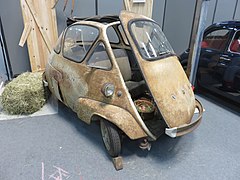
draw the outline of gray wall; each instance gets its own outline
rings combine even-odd
[[[7,74],[6,69],[4,63],[3,54],[1,46],[0,47],[0,83],[3,81],[7,80]]]
[[[238,1],[236,8],[236,10],[234,15],[234,19],[238,20],[237,19],[239,20],[240,18],[240,2]]]
[[[75,0],[75,3],[73,16],[82,17],[94,16],[96,11],[95,2],[95,0]],[[65,29],[66,25],[66,20],[69,15],[70,17],[72,5],[71,4],[71,0],[69,0],[69,1],[64,12],[63,11],[64,4],[64,0],[59,0],[57,5],[56,8],[57,20],[58,26],[58,30],[59,34]]]
[[[233,19],[234,15],[234,11],[236,4],[236,0],[220,0],[216,1],[216,10],[215,14],[213,21],[213,22],[217,22],[226,20],[230,20]]]
[[[177,54],[179,54],[188,48],[193,20],[195,5],[196,0],[154,0],[153,13],[153,19],[159,23],[174,49]],[[0,14],[2,18],[8,49],[13,71],[13,74],[15,74],[30,70],[28,54],[26,44],[24,48],[17,46],[23,30],[23,23],[20,5],[19,1],[13,0],[0,0]],[[119,13],[123,6],[123,0],[98,0],[98,4],[96,5],[94,0],[75,0],[75,10],[73,15],[84,17],[96,15],[96,7],[99,15],[110,14],[119,14]],[[215,22],[226,20],[240,19],[240,0],[210,0],[209,5],[209,9],[207,19],[207,26]],[[63,13],[64,0],[60,0],[56,7],[58,27],[59,34],[66,26],[66,15],[70,15],[71,4],[70,0],[65,13]]]
[[[191,34],[191,28],[192,28],[195,5],[196,1],[192,0],[155,0],[153,10],[153,19],[157,21],[162,27],[164,32],[174,49],[177,54],[181,54],[184,50],[188,48]],[[208,10],[207,18],[206,27],[213,23],[221,21],[233,20],[240,20],[240,0],[210,0]]]
[[[207,19],[206,26],[208,26],[212,24],[213,22],[214,24],[214,16],[216,9],[216,4],[218,0],[210,0],[208,10]]]
[[[195,1],[191,0],[185,0],[177,1],[173,0],[169,0],[167,1],[166,2],[166,6],[164,20],[162,24],[163,30],[169,41],[172,45],[176,53],[178,54],[185,50],[189,43],[190,36],[191,32],[193,17],[195,6]]]
[[[153,3],[153,13],[152,18],[163,28],[162,26],[163,24],[165,12],[166,2],[165,0],[154,0]]]
[[[29,71],[30,67],[27,49],[25,44],[23,48],[19,46],[18,45],[23,29],[23,21],[20,4],[20,1],[12,0],[0,0],[0,15],[2,19],[3,26],[8,50],[13,72],[13,74],[18,74],[25,71]]]
[[[123,0],[98,0],[98,14],[101,15],[111,14],[118,15],[123,8]]]

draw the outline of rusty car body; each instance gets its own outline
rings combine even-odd
[[[161,135],[165,133],[171,137],[181,136],[191,132],[200,124],[203,110],[201,103],[196,100],[190,83],[184,72],[178,59],[160,28],[152,19],[126,11],[122,11],[120,16],[112,16],[96,17],[81,19],[71,19],[73,20],[61,35],[54,50],[51,54],[44,74],[44,78],[47,83],[50,90],[57,98],[75,112],[81,120],[89,124],[93,121],[100,121],[101,132],[105,146],[109,154],[114,157],[118,156],[121,151],[121,136],[125,135],[133,140],[143,140],[141,144],[143,149],[149,140],[154,141]],[[154,116],[150,119],[145,120],[135,106],[134,101],[142,98],[149,99],[154,105]],[[198,109],[198,115],[193,119],[195,109]]]

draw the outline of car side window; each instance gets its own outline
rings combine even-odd
[[[239,31],[235,33],[234,37],[231,42],[229,48],[230,51],[234,53],[240,53],[240,31]]]
[[[201,44],[202,48],[210,48],[215,50],[224,51],[226,47],[229,38],[229,34],[230,34],[229,30],[223,29],[220,29],[212,31],[206,35],[205,36]]]
[[[129,43],[126,36],[124,31],[122,27],[122,25],[120,25],[118,26],[119,32],[120,32],[124,42],[126,45],[129,45]]]
[[[96,40],[99,34],[99,30],[96,28],[91,26],[85,25],[73,25],[68,28],[65,34],[63,46],[63,56],[67,58],[76,62],[80,62],[83,61],[84,58],[87,53],[95,40]]]
[[[110,43],[114,43],[115,44],[119,43],[119,38],[115,30],[112,26],[111,26],[107,28],[106,32]]]
[[[89,59],[87,63],[88,66],[90,67],[102,69],[106,70],[110,70],[112,68],[112,64],[110,59],[107,53],[104,43],[100,42],[95,49],[93,53]]]

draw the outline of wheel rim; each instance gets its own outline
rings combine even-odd
[[[109,133],[107,127],[104,122],[101,122],[101,128],[102,138],[106,148],[109,152],[110,149],[110,138]]]

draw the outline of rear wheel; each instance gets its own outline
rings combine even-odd
[[[42,78],[42,82],[44,91],[44,97],[46,100],[46,102],[49,98],[51,94],[51,93],[48,87],[48,82],[46,81],[45,72],[44,73]]]
[[[119,156],[119,155],[121,151],[121,139],[119,131],[116,126],[107,121],[103,120],[101,120],[100,123],[101,132],[103,141],[106,149],[108,152],[110,156],[115,157]]]

